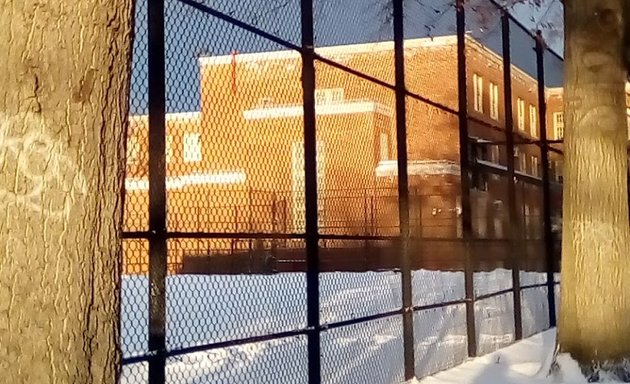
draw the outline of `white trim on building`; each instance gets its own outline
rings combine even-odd
[[[194,111],[192,112],[187,112],[169,113],[165,114],[165,121],[180,120],[199,120],[201,117],[201,111]],[[129,118],[130,121],[148,121],[148,115],[130,115]]]
[[[460,175],[460,166],[456,162],[444,160],[410,160],[408,164],[408,175],[413,176],[420,175],[424,176],[435,175]],[[397,160],[389,160],[387,161],[381,161],[376,168],[375,171],[377,177],[397,177]]]
[[[173,177],[167,177],[166,182],[166,190],[180,189],[187,186],[212,185],[220,185],[241,184],[246,182],[246,174],[241,171],[237,172],[227,172],[201,173],[191,174]],[[149,183],[148,179],[133,179],[129,178],[125,180],[125,189],[128,191],[146,191],[149,187]]]
[[[388,116],[393,116],[393,112],[391,108],[381,104],[372,102],[365,102],[350,102],[334,104],[315,105],[315,111],[317,115],[333,115],[346,114],[369,113],[376,113]],[[258,108],[243,111],[243,115],[246,120],[255,120],[275,118],[298,117],[302,116],[304,112],[302,105],[293,105],[291,106],[282,106]]]

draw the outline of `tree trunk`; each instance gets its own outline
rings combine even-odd
[[[0,370],[3,383],[116,383],[120,353],[119,342],[120,237],[124,167],[133,20],[132,0],[0,0],[0,351]]]
[[[625,88],[626,75],[622,60],[623,30],[623,0],[565,0],[565,109],[566,119],[563,212],[562,291],[558,341],[561,353],[568,353],[581,365],[584,372],[597,381],[598,368],[608,366],[612,369],[624,360],[630,358],[630,295],[625,284],[630,280],[630,247],[627,188],[627,130]]]

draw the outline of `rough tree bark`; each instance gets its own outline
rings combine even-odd
[[[127,121],[132,34],[133,0],[0,0],[0,370],[3,383],[116,383],[119,369],[119,296],[122,200],[125,137]]]
[[[565,112],[566,118],[564,176],[562,275],[561,306],[558,332],[559,352],[569,354],[579,362],[585,374],[598,381],[599,370],[603,369],[620,373],[625,359],[630,359],[630,298],[626,285],[630,280],[630,237],[627,192],[627,130],[625,88],[626,74],[623,59],[623,0],[581,0],[565,2]]]

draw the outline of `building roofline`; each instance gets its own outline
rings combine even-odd
[[[267,51],[251,53],[222,55],[218,56],[203,56],[198,59],[200,66],[217,65],[225,65],[232,64],[235,59],[239,63],[273,60],[299,59],[301,56],[300,52],[295,50],[282,50],[278,51]],[[316,48],[316,53],[328,57],[336,55],[343,55],[363,53],[370,53],[394,50],[394,41],[376,42],[322,47]],[[404,49],[408,49],[432,47],[440,47],[449,46],[457,44],[457,35],[446,35],[444,36],[429,37],[410,39],[404,39]],[[479,51],[502,64],[502,57],[495,52],[489,49],[468,33],[466,35],[466,41],[473,44]],[[534,77],[530,75],[516,65],[512,64],[512,67],[518,75],[535,82],[537,81]]]
[[[203,56],[198,59],[201,66],[210,65],[220,65],[231,64],[236,56],[239,63],[263,60],[272,60],[297,59],[301,57],[300,52],[295,50],[281,50],[279,51],[272,51],[214,56]],[[394,45],[393,41],[378,42],[366,43],[320,47],[315,49],[316,53],[323,56],[342,55],[361,53],[370,53],[382,51],[393,51]],[[456,44],[457,40],[457,35],[442,36],[410,39],[404,40],[405,48],[415,48],[441,46],[446,46]]]
[[[475,45],[477,49],[478,49],[492,59],[496,60],[498,65],[503,65],[503,58],[497,53],[491,50],[479,41],[471,36],[467,35],[467,40]],[[538,80],[531,75],[526,72],[512,62],[511,67],[513,70],[513,76],[516,72],[517,75],[525,78],[535,83],[537,83]]]
[[[552,96],[561,96],[563,93],[563,87],[548,87],[550,88],[546,88],[546,95],[547,97]]]

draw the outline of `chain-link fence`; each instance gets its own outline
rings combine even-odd
[[[245,0],[137,0],[126,183],[122,330],[123,362],[122,383],[396,383],[456,366],[470,356],[482,355],[555,325],[562,166],[562,60],[547,48],[541,35],[533,34],[491,0],[449,1]]]

